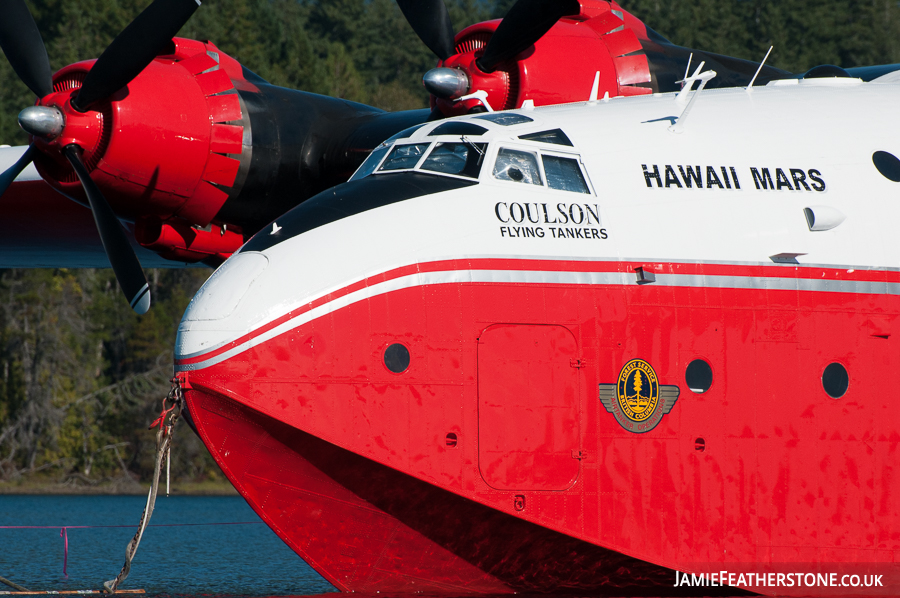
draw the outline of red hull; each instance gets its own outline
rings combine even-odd
[[[473,260],[413,266],[415,272],[490,272],[508,282],[421,284],[379,294],[340,307],[207,367],[182,374],[195,390],[188,395],[201,435],[238,489],[287,542],[340,589],[398,591],[426,587],[499,592],[497,582],[518,590],[601,589],[626,556],[685,571],[895,573],[900,554],[900,519],[892,499],[900,494],[900,476],[893,475],[900,438],[893,373],[897,359],[898,272],[712,265]],[[615,383],[624,365],[638,356],[653,365],[661,389],[679,387],[681,395],[653,429],[639,434],[625,429],[598,399],[597,387]],[[556,274],[626,272],[642,265],[655,271],[659,284],[572,284]],[[202,404],[223,404],[228,396],[243,414],[258,412],[255,435],[230,431],[236,420],[211,420]],[[849,370],[850,390],[837,401],[826,395],[821,383],[824,368],[837,361]],[[714,382],[706,394],[691,393],[684,380],[686,365],[699,357],[711,364]],[[671,588],[673,572],[629,560],[624,578]],[[412,365],[400,375],[388,371],[383,361],[384,348],[399,341],[409,348]],[[301,511],[287,511],[300,496],[313,495],[312,483],[349,493],[341,504],[314,499]],[[364,510],[357,501],[377,508],[361,522],[387,516],[376,533],[341,531]],[[308,309],[406,274],[401,268],[336,292]],[[848,594],[848,588],[756,587],[755,591],[791,595]],[[530,536],[528,551],[502,533],[520,524],[552,538]],[[341,555],[343,548],[371,534],[377,555]],[[276,451],[257,438],[293,429],[294,436]],[[486,541],[465,534],[467,508],[480,510],[472,529]],[[389,499],[384,487],[370,471],[397,477]],[[887,576],[883,588],[859,588],[855,593],[894,593]],[[183,367],[226,351],[228,347],[178,362]],[[539,368],[545,348],[560,364]],[[389,549],[392,529],[405,539]],[[465,552],[484,549],[487,562]],[[619,594],[627,583],[621,576],[613,586]],[[449,448],[446,435],[455,434],[459,445]],[[361,477],[373,481],[361,488],[353,484]],[[540,336],[539,347],[521,341]],[[533,283],[535,271],[550,282]]]
[[[186,393],[191,421],[232,483],[252,507],[284,541],[330,582],[343,591],[374,592],[480,593],[543,592],[569,589],[617,595],[697,595],[695,590],[672,591],[674,572],[558,533],[475,503],[339,448],[247,408],[219,394],[192,389]]]

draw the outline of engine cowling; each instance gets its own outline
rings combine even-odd
[[[243,137],[242,112],[234,82],[222,62],[223,55],[213,44],[175,38],[170,52],[154,59],[140,75],[96,110],[79,113],[71,104],[94,61],[79,62],[60,69],[53,78],[54,92],[38,101],[38,105],[55,106],[64,113],[65,127],[59,136],[50,140],[35,137],[34,141],[41,151],[34,161],[39,172],[52,185],[74,199],[83,199],[83,192],[74,171],[62,154],[62,147],[74,143],[84,149],[84,162],[94,180],[103,190],[117,215],[128,220],[150,216],[165,219],[177,217],[196,225],[204,226],[210,223],[229,196],[224,189],[234,184],[241,161],[231,156],[241,155]]]
[[[495,111],[521,107],[524,101],[531,100],[536,106],[588,100],[596,73],[600,72],[599,97],[607,93],[611,97],[652,93],[650,67],[637,34],[632,28],[625,26],[625,13],[616,3],[597,0],[582,0],[580,14],[562,18],[530,48],[492,73],[484,72],[475,64],[501,21],[496,20],[479,23],[462,30],[456,36],[455,54],[440,62],[438,66],[463,70],[469,79],[469,94],[481,89],[488,93],[488,102]],[[484,109],[479,99],[457,100],[432,97],[432,103],[447,117]]]

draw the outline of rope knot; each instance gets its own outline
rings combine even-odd
[[[163,436],[168,435],[183,406],[183,394],[179,378],[171,378],[172,387],[167,396],[162,399],[162,409],[158,418],[152,422],[148,429],[160,427]],[[179,412],[175,412],[177,406]]]

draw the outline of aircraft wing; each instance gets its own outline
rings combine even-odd
[[[110,268],[110,264],[104,251],[90,210],[62,195],[42,180],[32,163],[16,179],[0,200],[0,268],[68,267]],[[139,246],[134,240],[131,225],[124,223],[141,265],[146,268],[180,268],[188,265],[164,259],[155,253]],[[6,171],[24,152],[27,146],[0,147],[0,172]]]

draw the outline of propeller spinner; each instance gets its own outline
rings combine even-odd
[[[54,93],[52,74],[46,49],[35,22],[23,0],[4,0],[0,5],[0,45],[17,75],[39,98],[38,105],[24,109],[19,116],[20,126],[33,137],[33,142],[20,160],[0,176],[0,196],[43,148],[49,148],[48,142],[60,141],[61,153],[71,165],[86,194],[105,251],[130,306],[139,314],[146,313],[150,306],[150,294],[146,278],[123,227],[85,165],[84,155],[99,135],[99,119],[86,114],[106,102],[110,96],[130,83],[172,39],[200,5],[199,0],[156,0],[133,20],[113,41],[95,62],[80,88],[69,93]]]
[[[504,75],[497,72],[503,64],[511,60],[537,42],[561,17],[579,15],[582,5],[576,0],[517,0],[472,63],[460,63],[461,56],[456,53],[455,35],[447,9],[442,0],[398,0],[398,5],[415,32],[427,47],[442,61],[443,65],[427,72],[423,78],[423,83],[431,95],[443,100],[454,100],[469,94],[477,89],[488,91],[509,87],[502,79]]]

